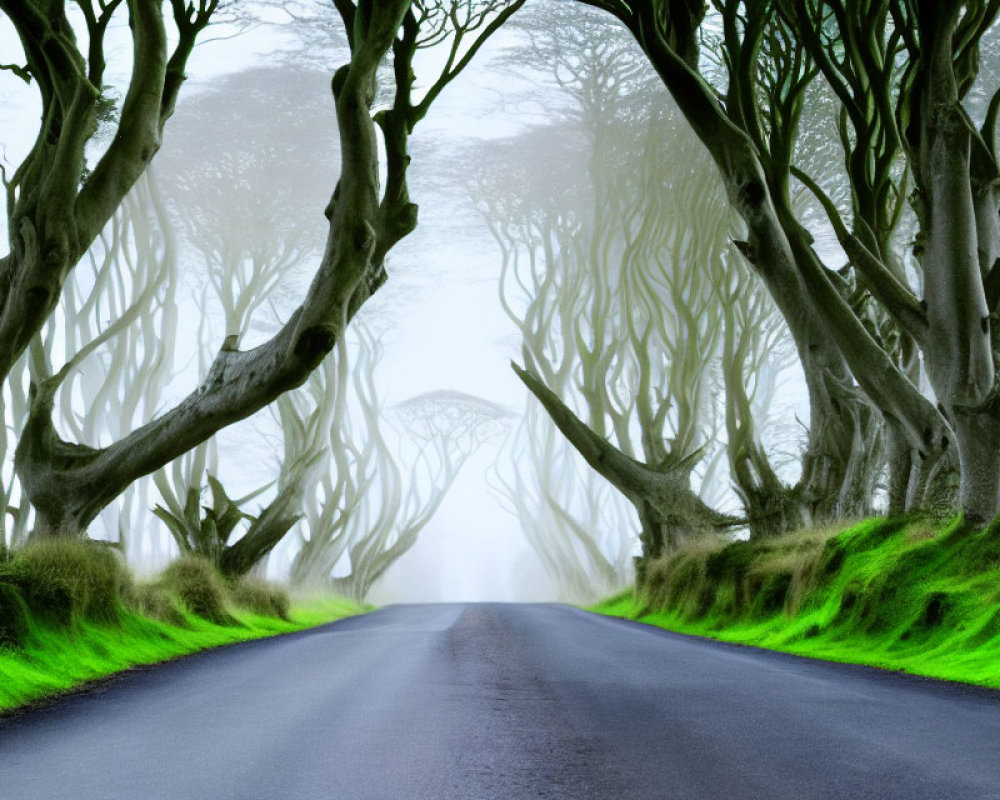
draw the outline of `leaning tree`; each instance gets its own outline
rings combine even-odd
[[[36,87],[41,107],[40,126],[32,149],[12,172],[3,171],[10,252],[0,259],[0,378],[5,378],[56,307],[69,274],[90,248],[159,149],[165,124],[174,110],[188,60],[198,37],[216,14],[220,0],[171,0],[167,3],[147,0],[79,0],[75,4],[84,22],[74,27],[66,0],[1,0],[0,9],[14,27],[22,48],[24,63],[1,67]],[[119,108],[105,91],[108,54],[105,40],[113,19],[126,14],[132,42],[131,70],[127,90]],[[173,25],[169,31],[163,8],[168,7]],[[87,157],[91,147],[101,154],[95,160]],[[111,136],[103,136],[106,125],[114,129]]]
[[[565,126],[557,139],[545,125],[505,141],[489,143],[489,166],[471,182],[472,197],[501,251],[499,297],[503,310],[518,330],[517,346],[530,354],[550,386],[561,394],[580,382],[591,388],[577,407],[588,418],[604,420],[607,412],[628,428],[628,412],[618,413],[603,403],[610,399],[604,373],[615,352],[585,358],[577,348],[574,327],[591,329],[607,350],[613,344],[605,334],[613,326],[608,315],[592,315],[611,299],[613,288],[598,274],[609,266],[599,258],[591,265],[575,259],[614,224],[590,235],[578,225],[588,194],[581,172],[586,148],[578,126]],[[637,539],[638,522],[632,506],[607,480],[589,468],[532,397],[527,403],[520,422],[490,470],[491,485],[504,507],[517,518],[526,538],[565,599],[580,602],[592,601],[598,593],[609,594],[626,584],[632,576],[631,556]],[[469,156],[487,161],[479,148]],[[572,392],[567,399],[575,404],[581,392]]]
[[[271,339],[249,350],[241,350],[231,336],[224,341],[203,382],[191,394],[153,420],[105,447],[65,441],[53,427],[53,400],[59,385],[58,375],[35,386],[30,416],[17,448],[15,463],[25,491],[37,512],[39,534],[81,535],[94,517],[136,479],[150,473],[203,442],[219,430],[259,410],[290,389],[302,384],[333,348],[353,315],[387,279],[386,258],[391,249],[417,226],[417,206],[410,200],[407,177],[410,160],[407,150],[410,134],[442,91],[468,64],[485,42],[524,2],[409,2],[405,0],[339,0],[334,4],[347,32],[351,61],[336,71],[332,82],[341,151],[341,175],[326,211],[329,227],[325,248],[311,284],[301,304]],[[421,47],[445,44],[448,53],[440,71],[421,94],[415,91],[414,60]],[[392,50],[392,94],[386,107],[374,108],[379,67],[388,51]]]
[[[194,97],[175,126],[175,138],[160,157],[171,167],[165,193],[183,237],[189,261],[200,265],[197,307],[199,344],[212,334],[238,344],[246,338],[252,323],[259,329],[273,329],[281,300],[277,290],[287,291],[298,270],[314,251],[302,195],[316,188],[296,174],[294,184],[281,167],[302,146],[296,135],[316,123],[317,114],[306,103],[311,98],[285,92],[275,82],[277,70],[256,69],[226,77],[221,85]],[[293,419],[283,418],[283,455],[275,480],[239,500],[230,497],[221,480],[218,437],[212,437],[154,474],[163,503],[155,509],[182,553],[197,553],[213,561],[224,574],[241,575],[260,564],[300,517],[303,481],[323,451],[315,438],[303,438]],[[274,498],[256,513],[247,511],[247,504],[277,483]],[[289,127],[286,113],[296,100],[301,123]],[[223,138],[221,117],[239,132]],[[204,377],[209,366],[199,348],[199,377]],[[205,136],[211,144],[195,148],[194,143]],[[308,77],[296,72],[296,78],[309,85]],[[202,507],[203,494],[211,503]],[[316,145],[316,134],[306,143]]]
[[[164,200],[181,244],[185,283],[192,284],[198,326],[196,339],[198,378],[206,376],[210,361],[199,343],[233,336],[237,342],[268,336],[280,325],[280,315],[295,307],[295,284],[324,243],[308,220],[316,202],[326,192],[334,164],[323,170],[300,156],[304,153],[334,149],[336,137],[323,124],[329,108],[317,90],[327,82],[324,74],[313,68],[262,66],[224,76],[186,99],[172,124],[171,136],[159,155]],[[267,438],[268,423],[273,419],[283,428],[278,449],[283,453],[273,479],[241,498],[230,498],[221,470],[230,459],[219,458],[227,443],[216,435],[153,474],[162,502],[156,512],[181,551],[201,553],[228,573],[263,567],[266,556],[301,514],[296,490],[313,458],[297,418],[286,418],[287,404],[279,400],[279,413],[263,414],[263,424],[247,435],[248,421],[230,430],[230,434],[256,442]],[[256,513],[247,504],[276,485],[274,500]]]
[[[724,268],[726,210],[698,171],[689,169],[690,159],[679,159],[682,169],[647,158],[649,144],[658,144],[664,128],[654,125],[636,155],[647,166],[621,181],[595,174],[597,204],[583,217],[565,225],[542,221],[542,234],[557,240],[541,248],[543,282],[554,282],[559,301],[548,310],[528,308],[525,318],[530,327],[521,347],[526,366],[514,368],[563,434],[591,466],[631,501],[641,522],[642,565],[696,536],[724,532],[745,520],[719,512],[703,501],[694,484],[695,470],[710,462],[717,408],[713,401],[724,322],[723,307],[713,289],[712,274]],[[562,393],[577,393],[583,401],[579,412],[573,409]],[[543,292],[532,300],[540,306],[548,300]],[[562,351],[564,358],[554,364],[550,354]]]
[[[857,310],[849,284],[825,263],[812,234],[793,204],[793,176],[800,178],[798,138],[804,100],[819,71],[782,9],[788,4],[770,0],[713,0],[710,16],[705,5],[687,0],[577,0],[613,14],[632,34],[720,171],[730,202],[743,220],[746,234],[736,245],[762,279],[790,330],[810,393],[810,440],[804,465],[808,492],[837,498],[830,514],[837,516],[853,513],[857,499],[866,500],[874,483],[871,463],[862,457],[874,433],[869,403],[878,409],[894,449],[892,484],[909,490],[891,492],[893,512],[920,504],[929,474],[949,445],[950,433],[945,418],[909,378],[894,348],[886,347],[879,334]],[[897,291],[908,318],[917,322],[924,313],[918,302]],[[701,44],[708,37],[722,58],[716,62],[703,52]],[[894,3],[908,23],[917,19],[902,7],[913,3]],[[856,29],[860,39],[867,39],[874,28]],[[895,291],[901,284],[887,281],[882,285]]]
[[[72,354],[61,370],[63,387],[55,413],[60,427],[80,438],[98,442],[114,439],[156,415],[173,368],[173,342],[177,319],[175,299],[177,271],[177,245],[151,169],[142,176],[89,250],[82,264],[68,277],[59,305],[30,348],[30,356],[19,359],[8,377],[9,406],[5,411],[10,437],[16,440],[28,417],[27,383],[51,376],[51,364],[56,353]],[[123,493],[121,504],[102,515],[103,537],[116,542],[123,551],[147,544],[134,532],[142,528],[148,507],[149,483],[140,480]],[[32,508],[13,475],[5,488],[14,544],[23,541],[32,524]]]
[[[570,117],[559,125],[565,133],[578,118],[588,181],[553,195],[548,206],[530,213],[521,242],[509,241],[523,251],[513,265],[512,286],[534,286],[519,324],[526,369],[519,373],[563,433],[593,467],[635,505],[640,521],[643,558],[653,558],[694,532],[723,529],[735,521],[710,509],[692,488],[692,475],[710,443],[712,366],[718,346],[720,325],[704,269],[689,269],[688,264],[712,264],[724,246],[725,212],[714,213],[710,195],[692,190],[705,183],[683,158],[680,170],[649,158],[649,147],[670,131],[670,122],[649,105],[649,77],[636,69],[626,42],[607,37],[605,25],[586,19],[577,29],[556,38],[544,31],[532,37],[534,45],[552,53],[554,77],[572,100]],[[666,220],[675,213],[706,222],[699,236],[678,236]],[[579,415],[559,396],[571,392],[579,394],[583,404]],[[649,206],[677,199],[658,215]],[[644,163],[642,171],[627,168],[632,160]],[[581,202],[566,204],[567,196],[581,197]],[[575,46],[557,47],[567,37]]]
[[[699,469],[702,487],[711,486],[710,473],[725,457],[715,448],[724,409],[714,399],[724,361],[730,377],[767,364],[782,331],[753,277],[741,270],[738,291],[717,291],[736,255],[727,247],[732,225],[725,199],[693,141],[684,146],[685,131],[678,129],[645,74],[636,74],[631,47],[612,36],[600,19],[589,19],[578,31],[533,31],[532,43],[554,61],[556,81],[572,102],[558,123],[560,151],[581,140],[579,164],[559,172],[531,163],[513,177],[527,187],[515,202],[496,200],[504,194],[490,184],[480,194],[505,259],[504,306],[520,330],[526,369],[518,371],[565,435],[594,469],[634,503],[642,524],[643,563],[698,533],[727,530],[742,520],[714,511],[693,489],[693,474]],[[760,484],[752,466],[735,471],[753,535],[781,532],[802,523],[801,490],[779,482],[755,431],[750,398],[724,408],[729,428],[741,427],[732,451],[742,466],[749,451],[772,480]],[[547,130],[543,128],[510,148],[523,164],[522,151],[542,151]],[[664,137],[677,141],[677,156],[667,163],[659,157]],[[741,344],[722,353],[725,327]],[[749,331],[768,326],[774,335],[754,338]],[[732,306],[745,303],[750,309],[739,315]],[[496,171],[508,175],[506,163]],[[592,561],[592,551],[579,556]]]

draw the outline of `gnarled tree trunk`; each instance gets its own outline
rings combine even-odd
[[[487,25],[488,13],[448,14],[443,5],[430,17],[407,0],[336,0],[351,47],[351,61],[336,72],[332,82],[341,148],[341,175],[325,214],[330,222],[326,248],[305,299],[273,339],[253,349],[241,352],[227,336],[202,384],[176,406],[105,449],[62,441],[52,424],[52,406],[62,373],[35,386],[30,417],[16,452],[15,465],[25,491],[38,513],[38,532],[81,535],[96,515],[138,477],[151,473],[212,436],[216,431],[261,409],[283,393],[302,384],[328,354],[357,310],[386,279],[385,254],[416,227],[417,206],[409,201],[407,138],[443,88],[461,72],[481,46],[524,1],[485,3],[495,14]],[[452,58],[418,104],[413,102],[413,59],[421,42],[420,21],[430,18],[447,34],[451,24],[467,26],[451,33],[456,39],[482,27],[461,58]],[[377,69],[391,47],[394,58],[395,94],[392,106],[372,118]],[[377,125],[382,129],[388,170],[385,192],[380,191]]]
[[[512,363],[513,370],[542,404],[556,425],[592,468],[603,476],[633,503],[637,510],[642,528],[640,535],[642,554],[636,565],[640,583],[646,565],[694,537],[721,532],[744,523],[744,520],[718,512],[706,505],[692,489],[690,483],[690,467],[682,465],[659,470],[627,456],[581,421],[566,404],[535,376]]]

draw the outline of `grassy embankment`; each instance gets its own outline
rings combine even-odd
[[[983,529],[971,528],[958,518],[940,524],[916,519],[868,520],[840,530],[809,531],[758,544],[743,542],[684,550],[650,566],[649,589],[640,596],[629,590],[590,609],[608,615],[626,617],[671,630],[830,660],[868,665],[1000,688],[1000,520]]]
[[[366,610],[341,598],[317,598],[292,605],[287,595],[277,587],[257,581],[225,582],[203,561],[191,557],[176,562],[155,579],[136,583],[113,549],[85,542],[47,542],[27,547],[0,563],[0,714],[27,703],[58,694],[132,666],[160,662],[216,646],[300,630]]]

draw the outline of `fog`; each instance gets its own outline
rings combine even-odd
[[[547,567],[501,487],[513,474],[530,472],[527,451],[515,444],[523,413],[537,403],[508,365],[512,359],[523,362],[522,333],[501,304],[502,250],[483,210],[483,181],[504,177],[498,191],[510,194],[510,203],[551,186],[558,199],[572,205],[606,167],[589,162],[580,132],[582,110],[574,106],[572,81],[539,58],[523,60],[546,14],[563,4],[540,4],[525,23],[510,24],[486,45],[469,68],[445,90],[411,140],[410,194],[421,209],[417,230],[392,250],[387,263],[389,279],[352,323],[373,332],[383,351],[373,377],[394,448],[406,435],[391,419],[396,405],[441,389],[485,400],[506,412],[500,430],[478,442],[414,545],[385,572],[368,597],[376,603],[439,600],[575,600]],[[230,150],[230,138],[249,141],[282,128],[281,75],[287,75],[289,96],[315,98],[282,135],[270,162],[252,172],[248,197],[282,197],[271,219],[275,229],[293,222],[302,256],[280,274],[268,302],[257,309],[243,331],[242,347],[263,341],[294,310],[307,289],[328,228],[322,214],[337,177],[338,157],[332,105],[327,87],[331,67],[344,60],[343,43],[333,36],[325,50],[314,43],[306,50],[281,13],[272,9],[251,25],[224,25],[196,47],[176,112],[165,128],[163,150],[155,159],[156,180],[169,193],[176,178],[182,190],[199,180],[197,192],[217,192],[211,203],[224,209],[236,188],[222,173],[208,182],[202,172],[179,180],[188,163],[210,163]],[[178,401],[202,378],[206,361],[228,333],[225,311],[207,289],[205,258],[191,242],[211,223],[203,216],[182,232],[179,256],[178,320],[172,372],[159,407]],[[283,440],[273,414],[264,411],[219,433],[210,456],[230,497],[242,496],[274,481]],[[630,556],[637,552],[638,525],[628,504],[573,454],[554,471],[573,494],[600,492],[605,555],[620,566],[617,581],[627,580]],[[31,145],[38,112],[31,89],[5,73],[6,98],[2,121],[5,163],[17,164]],[[786,364],[775,376],[767,437],[793,448],[802,434],[796,419],[808,420],[800,377]],[[119,19],[109,34],[111,96],[121,96],[130,70],[128,33]],[[143,508],[136,515],[155,544],[131,554],[150,570],[175,551],[161,523]],[[626,37],[602,20],[610,43],[624,54],[627,80],[640,84],[655,77]],[[696,472],[696,487],[720,505],[732,507],[737,501],[725,478]],[[267,567],[270,577],[286,577],[297,546],[291,535],[275,551]],[[238,108],[271,107],[275,116],[247,134]],[[122,524],[117,506],[104,514],[90,534],[112,540]],[[443,54],[423,53],[417,72],[432,74]],[[50,355],[56,368],[68,355],[56,336]],[[4,25],[0,37],[5,52],[17,49],[12,31]],[[267,74],[268,84],[238,84],[241,76]],[[235,87],[225,104],[211,98],[223,86]],[[717,452],[725,434],[716,428],[708,444]],[[642,172],[642,163],[621,164],[626,173]],[[161,502],[147,480],[148,504]],[[529,172],[521,182],[507,163]],[[528,299],[507,300],[520,312]],[[594,17],[582,7],[572,12],[587,20]],[[665,115],[677,121],[664,93]],[[3,473],[11,480],[10,452]],[[256,502],[275,496],[273,486]]]

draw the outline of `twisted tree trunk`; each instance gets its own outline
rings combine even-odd
[[[221,428],[254,413],[286,391],[301,384],[329,352],[352,316],[384,279],[383,263],[372,258],[377,251],[384,253],[416,225],[416,207],[409,203],[404,190],[380,202],[378,152],[375,125],[370,113],[377,67],[394,41],[410,5],[409,0],[390,0],[376,4],[362,1],[345,21],[353,32],[351,62],[337,71],[333,84],[342,154],[341,177],[328,208],[330,231],[325,251],[306,299],[274,338],[253,350],[239,352],[227,340],[216,357],[203,384],[177,406],[108,447],[101,449],[61,441],[52,424],[53,399],[63,376],[62,372],[33,388],[31,414],[16,452],[15,464],[23,486],[38,514],[37,534],[82,535],[95,516],[137,478],[150,473],[204,441]],[[397,223],[402,217],[411,220],[408,230]],[[408,95],[411,83],[396,88]]]
[[[813,405],[808,456],[805,463],[804,489],[819,483],[817,497],[827,494],[838,480],[837,503],[852,503],[864,478],[863,461],[843,456],[837,445],[858,441],[864,430],[856,430],[854,420],[864,419],[855,406],[861,400],[853,381],[909,447],[911,469],[919,478],[908,483],[922,485],[919,475],[928,473],[950,442],[945,420],[866,329],[835,285],[836,276],[828,271],[813,250],[811,236],[792,213],[787,187],[791,155],[788,142],[781,142],[781,118],[771,117],[774,151],[767,151],[757,115],[756,98],[731,91],[725,106],[698,71],[698,31],[704,19],[705,7],[682,0],[622,2],[618,0],[579,0],[615,15],[632,33],[720,171],[731,202],[747,226],[748,240],[739,247],[764,281],[789,326],[803,364]],[[753,6],[754,24],[741,32],[727,4],[728,35],[745,38],[736,48],[748,64],[730,64],[730,86],[738,88],[752,74],[769,7]],[[908,332],[918,339],[926,320],[917,299],[898,290],[898,316],[906,323]],[[791,102],[809,79],[803,74],[799,86],[783,87],[779,100],[792,90]],[[784,110],[793,122],[798,118],[794,106]],[[852,409],[841,409],[847,397]],[[794,137],[794,126],[783,134]]]
[[[224,575],[232,577],[242,577],[249,573],[260,563],[266,563],[265,559],[301,517],[302,498],[304,487],[300,481],[296,481],[284,488],[252,523],[244,535],[232,545],[225,548],[220,555],[218,567]]]
[[[592,468],[608,480],[636,507],[642,528],[640,535],[642,554],[636,565],[640,583],[647,564],[675,549],[690,539],[745,524],[746,520],[718,512],[706,505],[692,489],[690,483],[690,467],[682,463],[674,467],[659,470],[629,457],[581,421],[566,404],[539,379],[515,364],[511,364],[515,373],[542,404],[558,428]]]
[[[469,64],[474,54],[526,0],[488,0],[459,9],[442,4],[414,4],[407,0],[334,0],[346,29],[351,53],[350,62],[336,71],[332,81],[341,149],[341,175],[326,211],[329,231],[324,253],[303,303],[271,340],[253,349],[240,352],[233,336],[227,337],[201,385],[175,407],[111,445],[100,449],[61,440],[52,423],[53,401],[66,370],[32,388],[31,413],[15,455],[15,466],[25,492],[37,510],[38,535],[83,535],[88,524],[134,480],[152,472],[208,439],[221,428],[247,417],[303,382],[330,352],[359,308],[386,280],[385,259],[390,249],[417,227],[417,206],[410,201],[407,178],[410,159],[407,149],[410,134],[443,89]],[[425,43],[422,23],[432,24],[431,41],[452,38],[451,56],[418,104],[413,102],[415,78],[412,59]],[[393,55],[394,95],[391,107],[372,115],[378,69],[391,47]],[[274,534],[262,530],[237,552],[249,557]],[[381,192],[378,126],[386,153],[386,189]],[[287,513],[277,508],[272,520],[277,531],[287,522]],[[180,0],[173,1],[187,17],[194,13]],[[476,35],[461,55],[460,43],[470,34]]]
[[[922,49],[909,110],[916,116],[908,130],[908,146],[918,188],[918,205],[923,243],[924,291],[928,325],[923,343],[928,375],[936,396],[954,429],[960,468],[959,501],[968,519],[983,523],[1000,512],[1000,396],[995,365],[997,357],[992,332],[996,325],[986,293],[986,279],[1000,261],[1000,221],[997,188],[1000,176],[991,141],[987,144],[971,124],[960,100],[955,54],[960,7],[923,2],[918,4],[916,21]]]
[[[22,74],[37,84],[42,102],[42,121],[33,149],[6,183],[10,253],[0,260],[0,378],[5,378],[55,308],[67,276],[90,247],[159,149],[163,127],[173,112],[187,61],[199,33],[208,25],[219,0],[169,0],[178,34],[171,54],[160,0],[108,0],[96,12],[91,3],[81,3],[89,40],[88,58],[80,52],[63,0],[0,0],[0,8],[14,25],[28,62]],[[133,68],[113,141],[91,172],[87,173],[85,150],[97,130],[105,71],[104,36],[115,13],[124,3],[128,9],[133,47]]]

